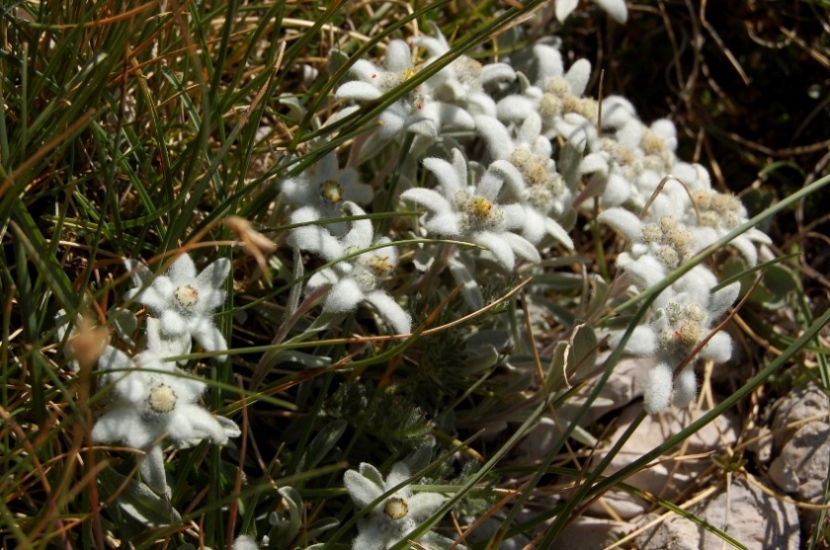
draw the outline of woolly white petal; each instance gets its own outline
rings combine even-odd
[[[168,309],[163,311],[160,319],[162,332],[167,334],[173,337],[188,333],[188,324],[185,318],[180,314],[172,309]]]
[[[423,224],[426,229],[431,233],[444,236],[459,236],[461,232],[458,213],[453,212],[446,212],[437,214],[426,219]]]
[[[578,0],[556,0],[555,5],[555,12],[557,20],[563,22],[578,5]]]
[[[475,117],[476,127],[479,133],[487,142],[490,153],[494,160],[509,160],[514,147],[508,130],[498,119],[483,115]]]
[[[562,76],[564,72],[564,68],[561,54],[558,48],[545,44],[538,44],[533,47],[533,53],[538,63],[537,78],[539,85],[545,84],[544,82],[553,77]],[[557,0],[557,9],[559,8],[560,0]],[[576,6],[574,2],[574,6],[569,9],[571,10]],[[557,11],[557,17],[559,17],[559,12]]]
[[[385,322],[398,334],[408,334],[411,330],[411,320],[409,316],[394,299],[384,292],[380,291],[372,291],[365,296],[365,300],[373,305]]]
[[[512,270],[515,264],[515,256],[512,248],[505,238],[503,238],[503,234],[498,234],[486,231],[481,231],[473,234],[471,240],[475,243],[483,246],[488,249],[499,263],[509,270]]]
[[[478,310],[484,307],[484,300],[478,283],[468,269],[466,265],[454,258],[449,261],[449,266],[451,274],[456,283],[461,285],[461,292],[470,307],[474,310]]]
[[[701,356],[706,359],[711,360],[716,363],[722,363],[727,361],[731,358],[732,350],[732,340],[728,333],[721,331],[713,335],[701,351]]]
[[[259,546],[254,539],[249,536],[245,535],[241,535],[233,542],[232,550],[258,550]]]
[[[693,364],[689,364],[680,372],[675,382],[675,392],[673,400],[674,406],[678,408],[686,408],[695,398],[697,390],[697,382]]]
[[[302,250],[306,250],[322,257],[330,261],[343,256],[343,248],[338,240],[325,228],[315,225],[296,227],[291,233],[288,240],[289,244]]]
[[[432,102],[424,107],[424,112],[428,109],[433,109],[436,116],[435,120],[439,121],[441,126],[446,126],[468,130],[475,129],[476,126],[473,118],[466,110],[461,107],[441,102]]]
[[[491,63],[483,66],[479,80],[481,84],[485,85],[491,82],[502,81],[510,81],[515,80],[516,76],[515,71],[508,63]]]
[[[381,97],[382,93],[380,89],[367,82],[357,81],[350,81],[340,86],[337,90],[335,96],[338,99],[350,99],[360,101],[369,101],[377,99]]]
[[[383,489],[387,490],[408,480],[411,474],[408,468],[404,462],[395,462],[389,474],[386,479]],[[396,495],[405,494],[412,494],[406,487],[395,493]]]
[[[384,491],[371,480],[354,470],[347,470],[344,474],[344,483],[349,494],[353,501],[358,507],[363,508],[367,506],[383,494]]]
[[[456,169],[451,163],[443,159],[433,157],[429,157],[422,160],[423,165],[434,174],[446,196],[452,197],[460,190],[466,187],[466,181],[462,182]]]
[[[591,74],[591,63],[585,58],[575,61],[565,76],[565,78],[569,83],[573,94],[577,96],[581,96],[583,95]],[[557,4],[560,2],[557,0]]]
[[[103,443],[120,441],[133,448],[142,449],[146,447],[155,439],[158,434],[148,428],[132,405],[117,405],[97,420],[91,434],[93,441]]]
[[[736,248],[747,261],[748,266],[753,267],[757,264],[757,257],[758,257],[756,245],[744,234],[743,234],[730,241],[730,245]]]
[[[446,501],[446,497],[438,493],[422,492],[418,492],[407,500],[409,512],[416,521],[421,522],[428,518]]]
[[[231,264],[229,258],[221,258],[208,265],[196,278],[197,283],[205,288],[216,289],[222,285],[230,272]],[[221,293],[224,300],[224,291],[216,291]]]
[[[665,267],[657,259],[650,255],[646,255],[626,265],[623,267],[633,281],[642,291],[660,282],[666,276]]]
[[[352,247],[363,249],[369,247],[372,243],[374,229],[371,220],[368,219],[352,220],[350,229],[343,239],[342,244],[344,251]],[[364,210],[355,204],[347,201],[343,205],[344,213],[350,216],[363,216],[366,214]]]
[[[403,40],[392,40],[388,45],[385,56],[385,66],[390,71],[402,72],[412,67],[411,54],[409,46]]]
[[[510,245],[513,250],[516,254],[529,261],[536,263],[540,262],[541,258],[538,251],[535,246],[522,236],[510,232],[506,232],[501,235]]]
[[[353,540],[352,545],[352,550],[382,550],[387,547],[387,535],[382,532],[379,526],[374,523],[368,523],[368,527],[364,528]]]
[[[593,0],[598,5],[616,21],[622,24],[626,23],[627,19],[627,8],[624,0]]]
[[[633,242],[642,242],[643,223],[636,215],[629,211],[622,208],[609,208],[599,214],[598,219],[601,223],[606,224],[625,236],[628,241]]]
[[[534,101],[524,96],[516,95],[511,95],[504,98],[497,103],[496,110],[498,119],[502,120],[515,122],[523,120],[535,109]]]
[[[183,404],[177,406],[174,412],[170,414],[167,431],[172,440],[180,444],[192,444],[202,440],[207,439],[216,444],[227,444],[227,437],[223,428],[213,415],[200,406],[193,404]]]
[[[488,172],[491,171],[499,175],[504,181],[510,191],[517,200],[524,200],[526,197],[526,187],[523,176],[517,167],[507,160],[496,160],[489,165]]]
[[[673,370],[666,362],[660,362],[651,369],[648,374],[644,394],[644,407],[646,412],[650,414],[656,414],[666,409],[671,401],[673,384]]]
[[[177,285],[188,282],[196,277],[197,273],[195,265],[189,254],[183,253],[175,260],[169,269],[166,274],[175,285]]]
[[[444,213],[453,212],[451,205],[443,195],[434,190],[421,188],[414,188],[404,191],[401,195],[401,199],[408,200],[425,207],[432,212],[439,213]]]
[[[625,352],[633,355],[642,356],[653,356],[658,350],[657,335],[651,327],[642,325],[635,328],[625,346]],[[611,348],[617,348],[625,332],[621,330],[610,337],[609,344]]]
[[[708,310],[713,319],[718,319],[736,300],[740,292],[741,286],[740,282],[737,281],[711,294],[708,308]]]
[[[488,170],[483,175],[476,187],[476,194],[477,194],[491,202],[495,202],[503,185],[503,179],[493,172]]]
[[[201,318],[191,326],[191,333],[194,339],[207,351],[223,351],[228,349],[225,337],[211,319]],[[216,361],[223,362],[228,358],[225,354],[214,357]]]
[[[347,278],[339,281],[332,288],[327,295],[324,305],[324,311],[335,313],[345,313],[354,311],[359,303],[364,299],[365,295],[356,282],[352,279]]]
[[[557,222],[548,216],[544,221],[544,225],[547,232],[569,250],[574,250],[575,246],[568,232]]]

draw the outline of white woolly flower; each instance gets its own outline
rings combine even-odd
[[[331,267],[322,270],[310,278],[307,288],[309,292],[327,283],[332,286],[326,297],[323,309],[324,313],[340,314],[355,311],[360,303],[365,302],[373,306],[388,325],[398,333],[404,334],[411,331],[411,318],[382,287],[385,280],[394,270],[398,261],[397,247],[389,246],[365,252],[354,257],[338,262]],[[297,247],[319,255],[328,261],[334,261],[375,245],[382,245],[392,242],[384,237],[373,242],[373,227],[370,220],[352,220],[350,230],[341,238],[334,237],[325,227],[310,225],[295,230],[290,238]],[[366,213],[355,204],[347,201],[343,206],[344,213],[351,216],[362,216]]]
[[[363,509],[375,503],[371,511],[358,522],[359,533],[352,545],[353,550],[381,550],[389,548],[402,540],[437,510],[445,500],[444,496],[436,493],[420,492],[414,493],[407,484],[379,502],[374,503],[393,488],[407,481],[410,476],[409,468],[402,461],[394,464],[391,471],[385,480],[375,466],[362,462],[357,470],[347,470],[344,475],[344,483],[355,505]],[[428,531],[415,541],[430,544],[433,538],[444,539]]]
[[[498,102],[497,107],[498,118],[505,121],[520,123],[532,115],[540,118],[543,135],[549,138],[561,136],[570,141],[581,150],[589,138],[595,139],[595,127],[598,114],[598,103],[592,98],[582,97],[591,74],[591,63],[585,59],[577,60],[566,73],[560,52],[557,48],[544,44],[537,44],[533,50],[537,63],[537,78],[532,86],[525,79],[522,94],[509,95]]]
[[[505,63],[482,64],[466,55],[461,55],[428,80],[428,84],[431,89],[431,95],[438,101],[459,105],[471,114],[488,114],[495,117],[496,104],[484,90],[485,86],[515,80],[516,74],[512,67]],[[431,56],[425,64],[428,65],[450,51],[450,46],[438,27],[434,22],[430,22],[435,37],[423,36],[414,39],[412,43],[426,49]]]
[[[422,164],[436,175],[440,191],[421,188],[410,189],[401,194],[401,198],[426,207],[429,211],[423,223],[427,231],[439,235],[464,239],[484,247],[507,269],[513,269],[517,255],[533,262],[540,261],[539,253],[529,240],[511,231],[524,227],[523,208],[519,205],[499,205],[497,199],[503,185],[503,178],[493,169],[488,169],[476,186],[467,186],[467,163],[459,150],[454,149],[452,163],[438,158],[425,158]]]
[[[167,435],[179,446],[190,446],[206,439],[217,444],[226,444],[229,437],[239,436],[239,428],[230,420],[214,416],[196,403],[207,386],[201,382],[187,377],[170,363],[165,363],[159,356],[147,351],[136,356],[134,361],[117,349],[108,346],[99,362],[99,367],[106,372],[105,381],[114,384],[114,401],[112,407],[96,421],[92,434],[93,440],[104,443],[118,441],[134,448],[148,450],[155,440]]]
[[[537,115],[529,115],[518,129],[516,137],[512,138],[508,129],[494,117],[476,116],[477,129],[484,138],[495,161],[489,167],[503,177],[514,199],[524,210],[522,235],[533,243],[539,243],[546,232],[572,251],[574,244],[567,232],[554,218],[562,216],[570,207],[571,194],[551,157],[551,142],[540,134],[541,123]]]
[[[740,283],[734,283],[715,292],[710,291],[717,283],[716,277],[704,266],[698,265],[662,293],[654,303],[651,323],[635,328],[626,344],[625,351],[635,355],[657,357],[657,363],[650,372],[644,397],[644,404],[647,412],[654,414],[666,408],[674,394],[674,406],[681,407],[688,405],[695,396],[694,359],[678,374],[676,382],[672,382],[675,368],[707,338],[706,344],[700,349],[698,357],[720,363],[727,361],[731,357],[732,341],[725,331],[708,336],[718,320],[737,297],[740,290]],[[618,346],[622,335],[622,331],[611,336],[610,346]]]
[[[470,115],[460,107],[436,101],[431,97],[428,87],[422,83],[384,111],[380,118],[381,126],[378,133],[382,139],[391,139],[405,129],[433,139],[444,124],[470,129],[474,126]],[[340,99],[351,99],[357,101],[371,101],[379,98],[411,78],[418,73],[411,60],[411,52],[409,46],[401,40],[393,40],[388,45],[384,61],[385,68],[381,68],[366,60],[357,60],[349,71],[358,78],[342,85],[337,89],[335,96]]]
[[[161,322],[160,328],[165,337],[173,338],[192,337],[208,351],[227,350],[227,344],[225,338],[213,322],[212,312],[224,302],[226,292],[221,287],[230,272],[230,261],[224,257],[208,265],[198,276],[194,263],[188,254],[182,254],[164,275],[154,276],[150,270],[135,260],[125,260],[125,266],[129,271],[136,287],[125,294],[127,299],[133,299],[148,307],[152,314],[159,318]],[[225,361],[226,355],[216,357],[220,361]]]
[[[306,206],[314,208],[319,212],[318,219],[336,218],[342,215],[341,208],[344,201],[351,201],[361,205],[369,204],[373,197],[373,190],[370,186],[359,181],[357,172],[352,168],[339,168],[336,153],[330,152],[320,159],[313,167],[296,177],[283,180],[280,184],[280,188],[283,195],[294,204],[301,207]]]
[[[739,198],[733,195],[719,193],[710,189],[702,189],[691,193],[696,209],[688,209],[686,216],[687,223],[696,225],[694,232],[704,248],[748,220],[746,210]],[[770,238],[754,226],[728,243],[733,246],[742,254],[750,266],[755,266],[757,262],[757,254],[756,243],[771,244]]]
[[[636,261],[647,255],[657,260],[662,266],[658,273],[652,270],[653,261],[647,259],[648,264],[642,268],[624,260],[625,265],[617,263],[629,272],[634,272],[635,277],[647,277],[646,282],[660,279],[699,249],[695,234],[670,214],[661,216],[653,223],[646,222],[634,214],[622,208],[609,208],[601,213],[598,218],[601,223],[605,223],[624,235],[631,245],[629,257]],[[655,216],[660,213],[654,209]],[[652,285],[648,283],[643,289]]]

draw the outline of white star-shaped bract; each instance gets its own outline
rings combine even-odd
[[[573,242],[568,233],[554,218],[561,216],[571,208],[571,194],[562,177],[557,171],[555,162],[551,158],[552,150],[550,140],[540,134],[541,122],[538,116],[532,114],[517,128],[515,138],[505,125],[495,118],[483,115],[476,117],[477,130],[487,143],[492,157],[496,159],[489,167],[503,177],[513,200],[524,209],[522,235],[532,243],[538,244],[547,232],[569,249],[573,250]]]
[[[461,55],[427,81],[432,97],[439,101],[459,106],[471,115],[484,114],[495,116],[496,106],[495,102],[485,90],[485,86],[494,86],[499,83],[516,80],[516,73],[508,63],[493,63],[484,65],[466,55]],[[451,50],[450,46],[437,25],[430,21],[435,37],[423,36],[414,39],[413,43],[427,50],[430,56],[426,62],[427,66]]]
[[[352,168],[339,168],[336,153],[332,151],[321,158],[317,163],[297,177],[285,179],[280,184],[281,193],[291,202],[298,207],[310,207],[316,209],[319,213],[318,219],[328,219],[342,216],[341,208],[344,201],[350,201],[362,205],[368,204],[373,199],[373,190],[370,186],[359,181],[357,172]],[[331,227],[332,231],[337,233],[336,228]]]
[[[426,83],[422,83],[384,111],[380,117],[381,125],[377,134],[384,140],[391,139],[404,129],[411,131],[428,138],[435,138],[443,125],[447,125],[470,129],[474,128],[474,123],[470,115],[461,107],[437,101],[431,96],[429,87]],[[335,96],[340,99],[349,99],[362,102],[375,100],[413,77],[417,72],[412,62],[410,49],[406,42],[399,40],[393,40],[388,45],[384,61],[384,69],[366,60],[357,60],[349,71],[358,78],[344,84],[337,89]]]
[[[223,335],[216,326],[212,318],[212,312],[224,303],[226,292],[221,288],[230,271],[230,261],[223,257],[209,265],[198,275],[194,263],[188,254],[181,254],[164,275],[154,276],[147,267],[135,260],[125,260],[125,266],[129,271],[136,287],[125,294],[126,299],[134,299],[149,308],[150,312],[161,320],[161,331],[166,338],[193,338],[208,351],[227,350],[227,344]],[[226,356],[217,356],[217,360],[224,361]]]
[[[139,354],[134,360],[116,348],[108,347],[99,361],[99,367],[105,371],[105,382],[113,384],[114,401],[111,408],[97,420],[92,432],[93,441],[102,443],[119,441],[133,448],[147,450],[153,442],[167,435],[180,447],[190,446],[207,439],[216,444],[226,444],[229,437],[239,436],[239,428],[230,420],[214,416],[197,403],[206,386],[203,382],[188,377],[171,363],[148,351]]]
[[[410,333],[412,319],[382,287],[384,281],[394,270],[398,261],[398,253],[395,246],[386,246],[337,262],[331,267],[323,269],[309,279],[306,291],[310,292],[324,285],[331,285],[323,306],[324,313],[340,314],[355,311],[361,302],[366,302],[375,308],[382,318],[392,329],[401,334]],[[375,245],[383,245],[392,242],[385,236],[373,242],[373,226],[369,219],[350,221],[351,228],[342,238],[335,237],[324,227],[317,225],[309,225],[295,229],[290,238],[291,242],[299,248],[319,255],[328,261],[335,261]],[[364,216],[365,212],[356,204],[346,201],[343,205],[344,214],[351,216]]]
[[[431,189],[419,188],[409,189],[401,194],[402,199],[414,202],[427,208],[428,212],[423,222],[425,228],[436,235],[460,238],[485,247],[506,269],[513,269],[517,255],[533,262],[540,261],[539,253],[530,241],[511,231],[523,229],[525,221],[522,205],[514,204],[503,205],[496,202],[504,182],[497,169],[488,169],[475,187],[467,184],[467,162],[457,148],[452,151],[452,163],[439,158],[425,158],[422,164],[435,175],[441,192]]]
[[[409,485],[405,485],[374,506],[367,516],[360,519],[358,523],[359,533],[352,543],[353,550],[381,550],[389,548],[402,540],[435,512],[447,500],[444,496],[436,493],[422,492],[413,493]],[[407,481],[410,476],[409,468],[402,462],[396,462],[385,480],[375,467],[367,463],[361,463],[358,470],[347,470],[344,475],[344,483],[354,503],[360,508],[368,507],[391,489]],[[415,540],[429,545],[434,535],[430,531]]]

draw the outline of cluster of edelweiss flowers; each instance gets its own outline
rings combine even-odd
[[[625,98],[609,96],[600,103],[584,94],[591,72],[591,63],[581,58],[566,70],[558,47],[552,42],[535,45],[531,66],[524,68],[534,81],[505,61],[485,65],[461,55],[390,106],[379,117],[378,130],[353,142],[347,166],[341,167],[336,152],[329,152],[307,171],[278,183],[283,199],[294,206],[289,220],[297,225],[287,243],[329,262],[307,280],[306,293],[325,293],[321,318],[331,324],[365,304],[391,332],[407,335],[414,327],[404,296],[393,288],[400,255],[392,234],[382,235],[365,213],[374,210],[376,183],[361,183],[359,166],[368,161],[383,164],[381,152],[398,151],[407,132],[412,134],[410,151],[401,173],[402,189],[395,198],[400,209],[421,208],[423,214],[409,226],[410,236],[423,239],[412,265],[433,277],[447,268],[473,309],[484,305],[476,273],[514,270],[522,262],[532,266],[544,256],[575,248],[569,235],[580,207],[595,197],[602,209],[598,220],[622,234],[631,245],[616,261],[636,294],[658,283],[686,260],[746,220],[746,212],[738,198],[713,191],[706,169],[676,159],[676,129],[667,119],[645,126]],[[206,440],[222,445],[240,433],[233,421],[214,416],[197,403],[206,386],[197,376],[183,372],[171,358],[189,354],[193,338],[209,352],[228,348],[210,315],[225,302],[221,288],[231,268],[228,259],[219,259],[198,274],[190,257],[183,253],[164,275],[155,275],[137,261],[126,262],[136,287],[126,295],[149,309],[145,350],[133,356],[107,345],[99,364],[113,390],[112,405],[96,422],[92,436],[98,442],[119,441],[147,453],[141,472],[157,492],[167,491],[159,440],[167,435],[179,446]],[[738,282],[713,292],[718,278],[701,264],[665,290],[652,305],[645,324],[635,329],[625,351],[656,358],[645,396],[645,410],[656,414],[670,405],[687,406],[696,394],[693,354],[719,362],[729,359],[732,343],[726,333],[709,334],[740,291]],[[365,509],[353,547],[360,550],[388,548],[402,540],[442,505],[444,496],[410,490],[410,470],[402,463],[395,464],[386,478],[374,467],[365,463],[345,473],[345,485],[355,505]],[[351,80],[340,85],[335,94],[341,116],[396,89],[451,49],[436,27],[433,36],[389,43],[382,65],[359,59],[350,66]],[[757,262],[756,243],[769,242],[761,231],[751,230],[731,242],[751,266]],[[624,2],[601,0],[600,4],[618,19],[626,19]],[[428,531],[419,541],[427,545],[443,546],[443,538]],[[440,252],[429,236],[456,241]],[[557,2],[558,15],[565,17],[575,2]],[[427,53],[424,63],[416,64],[418,49]],[[623,333],[612,333],[611,342],[619,341]],[[483,151],[475,160],[470,151]],[[423,188],[412,182],[429,181]]]

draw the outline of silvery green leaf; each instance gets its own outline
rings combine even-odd
[[[331,358],[329,357],[304,353],[297,350],[290,349],[279,352],[274,359],[274,364],[285,363],[296,363],[301,365],[306,368],[322,368],[331,365]]]
[[[284,96],[279,98],[279,103],[287,107],[288,111],[285,117],[294,122],[298,122],[302,120],[305,114],[305,110],[297,98],[289,96]]]
[[[598,342],[593,329],[586,324],[580,324],[575,326],[571,337],[567,346],[565,356],[567,364],[567,372],[569,377],[575,375],[580,371],[584,373],[592,370],[596,362]]]
[[[329,75],[334,75],[342,67],[348,62],[349,58],[344,52],[334,49],[330,49],[328,56],[328,60],[327,64]]]
[[[138,324],[137,319],[134,313],[126,309],[115,307],[108,310],[108,319],[117,334],[121,340],[131,347],[135,347],[136,345],[131,336],[135,333]]]
[[[324,427],[312,441],[303,457],[299,462],[297,469],[297,473],[312,469],[320,463],[334,446],[343,434],[348,424],[344,419],[338,419]]]
[[[146,527],[156,528],[181,523],[181,517],[177,511],[171,507],[168,501],[154,492],[146,485],[134,479],[128,479],[111,468],[107,468],[98,475],[97,480],[101,490],[101,498],[105,499],[114,494],[119,494],[116,501],[118,505],[126,514]]]
[[[459,371],[464,374],[470,374],[486,370],[495,365],[499,359],[499,352],[491,345],[485,344],[470,350],[467,358],[465,362],[465,366]]]
[[[571,433],[571,437],[578,442],[583,444],[589,447],[594,448],[599,444],[598,440],[591,434],[583,428],[577,425],[576,425]]]
[[[583,157],[583,153],[567,142],[561,149],[557,165],[558,170],[562,176],[568,188],[575,193],[578,189],[581,178],[581,172],[580,168]]]
[[[275,541],[291,541],[296,537],[302,526],[303,501],[298,491],[291,487],[283,487],[277,490],[282,498],[280,505],[280,512],[272,512],[269,516],[268,521],[273,526],[269,534],[269,539]]]
[[[315,520],[307,529],[308,538],[315,538],[325,532],[338,527],[340,523],[337,519],[328,517]],[[323,547],[319,545],[315,545],[312,547]]]
[[[520,89],[523,94],[525,90],[532,86],[532,85],[526,76],[517,70],[516,74]]]
[[[553,355],[546,375],[545,384],[547,392],[556,392],[565,385],[570,386],[569,382],[566,382],[566,374],[567,354],[568,342],[558,342],[554,348]]]
[[[406,465],[410,472],[417,472],[427,467],[431,461],[434,443],[434,439],[431,444],[426,444],[419,447],[403,460],[404,464]]]

